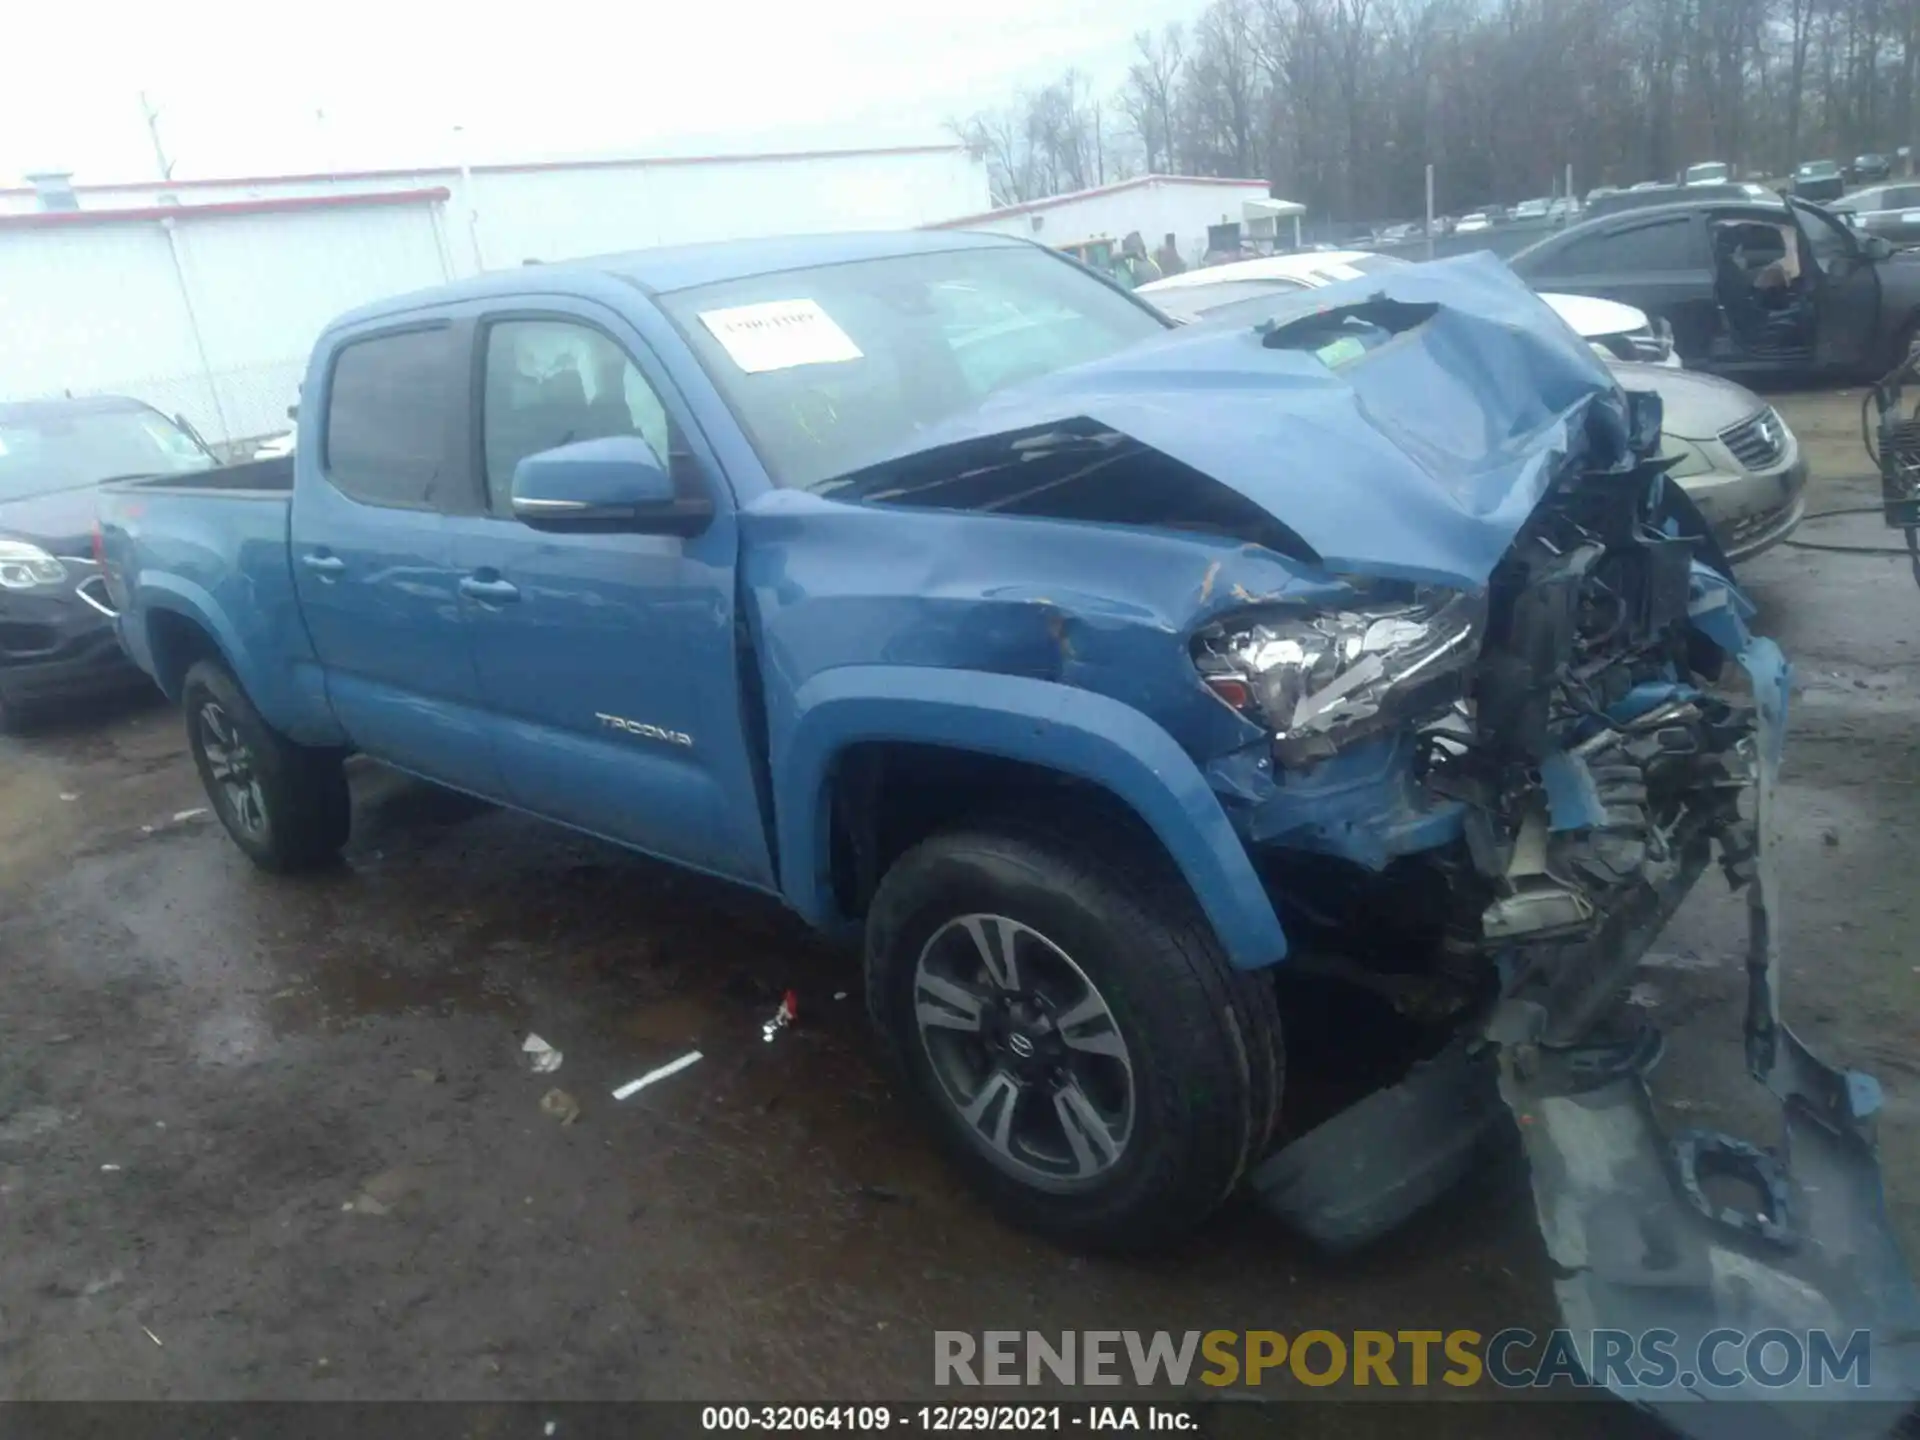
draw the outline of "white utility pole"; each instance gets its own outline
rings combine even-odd
[[[457,156],[461,189],[461,202],[467,213],[467,229],[476,273],[484,272],[487,268],[481,239],[479,211],[473,189],[473,181],[464,126],[456,124],[451,128],[458,150]]]
[[[154,153],[161,181],[170,181],[173,164],[166,151],[159,129],[159,112],[149,101],[147,94],[144,90],[139,93],[139,101]]]
[[[1428,163],[1425,168],[1425,192],[1426,214],[1425,234],[1427,259],[1432,260],[1434,256],[1434,238],[1435,216],[1434,196],[1435,170],[1433,163]]]

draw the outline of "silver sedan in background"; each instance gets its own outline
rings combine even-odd
[[[1744,560],[1786,539],[1803,519],[1808,467],[1797,440],[1779,414],[1754,393],[1731,381],[1701,373],[1644,364],[1608,361],[1624,388],[1659,393],[1663,406],[1662,454],[1676,461],[1669,473],[1697,504],[1730,559]]]

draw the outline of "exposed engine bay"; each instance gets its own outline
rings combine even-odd
[[[1754,704],[1726,676],[1725,656],[1689,626],[1699,526],[1686,526],[1655,466],[1630,472],[1590,475],[1542,504],[1494,571],[1485,595],[1433,591],[1308,617],[1262,616],[1203,634],[1195,662],[1224,701],[1273,725],[1277,796],[1240,810],[1289,931],[1303,942],[1293,962],[1343,975],[1433,1019],[1484,1014],[1497,999],[1528,993],[1543,1005],[1552,1039],[1573,1042],[1718,850],[1730,881],[1744,883],[1754,849],[1753,823],[1740,807],[1751,769]],[[1340,796],[1343,818],[1303,829],[1295,822],[1322,793]],[[1397,795],[1352,820],[1355,788]]]

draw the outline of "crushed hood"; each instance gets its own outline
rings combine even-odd
[[[919,432],[910,448],[821,490],[839,498],[995,509],[991,487],[962,506],[901,482],[903,474],[972,472],[1042,442],[1051,429],[1114,431],[1236,492],[1292,532],[1329,571],[1480,587],[1552,482],[1573,459],[1588,470],[1630,465],[1633,432],[1649,433],[1604,362],[1495,256],[1476,254],[1332,285],[1277,326],[1187,329],[998,393],[979,407]],[[1353,361],[1325,364],[1300,336],[1321,317],[1344,314],[1381,323],[1394,337]]]

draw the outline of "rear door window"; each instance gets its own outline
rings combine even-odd
[[[452,444],[460,374],[465,353],[448,325],[402,331],[349,342],[335,356],[328,396],[323,466],[328,479],[340,492],[366,504],[389,508],[434,509],[449,501],[458,482]]]
[[[1693,216],[1679,216],[1612,229],[1600,234],[1576,238],[1548,258],[1539,273],[1550,276],[1607,275],[1636,275],[1693,268],[1697,263],[1694,244],[1695,230]]]

